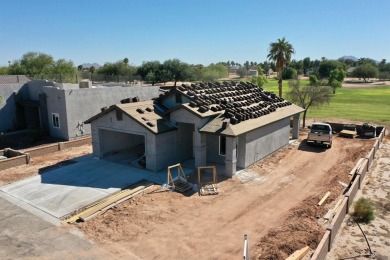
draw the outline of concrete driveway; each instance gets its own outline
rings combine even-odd
[[[0,191],[12,197],[38,209],[58,219],[68,215],[76,210],[92,203],[141,180],[144,179],[161,184],[166,182],[166,170],[156,173],[130,166],[111,162],[104,160],[93,159],[90,155],[75,159],[76,163],[71,164],[15,183],[0,187]]]
[[[60,228],[27,211],[0,197],[0,259],[19,259],[23,258],[34,259],[102,259],[111,259],[116,258],[110,254],[88,241],[83,239],[68,228]],[[131,257],[128,259],[136,259]]]

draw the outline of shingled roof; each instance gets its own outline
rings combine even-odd
[[[156,113],[153,106],[153,101],[145,101],[141,102],[129,103],[113,105],[107,108],[103,108],[101,113],[100,113],[85,121],[86,124],[90,123],[96,119],[114,110],[117,110],[122,112],[137,122],[148,130],[155,134],[163,133],[177,129],[176,127]]]
[[[252,83],[246,82],[236,82],[232,81],[222,83],[218,82],[205,84],[203,83],[188,85],[184,84],[176,89],[190,100],[188,107],[201,116],[217,115],[222,113],[228,121],[234,125],[250,119],[252,119],[267,115],[276,111],[277,108],[287,107],[292,105],[292,103],[287,101],[273,93],[265,90]],[[159,98],[160,100],[171,93],[169,92]]]

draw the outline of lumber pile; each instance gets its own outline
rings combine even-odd
[[[136,187],[131,189],[131,188],[120,191],[112,195],[106,197],[95,204],[87,208],[81,212],[69,218],[62,221],[62,223],[73,223],[79,221],[85,221],[103,213],[114,206],[124,201],[129,199],[142,192],[154,184],[150,182],[143,182],[142,184]]]

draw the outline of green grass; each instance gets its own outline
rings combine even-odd
[[[309,108],[307,115],[308,118],[324,119],[334,118],[347,119],[358,121],[369,122],[386,125],[390,125],[390,86],[379,86],[375,87],[355,89],[340,88],[336,90],[336,94],[331,96],[332,98],[329,104],[322,107],[313,107]],[[267,84],[262,87],[268,91],[271,91],[277,94],[278,92],[278,85],[277,80],[271,79]],[[283,82],[283,94],[286,99],[288,99],[287,93],[289,89],[287,80]],[[301,84],[307,84],[309,80],[303,80]]]

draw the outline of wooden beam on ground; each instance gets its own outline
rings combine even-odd
[[[285,259],[288,260],[299,260],[303,258],[310,250],[310,247],[308,246],[305,247],[296,251],[287,258]]]
[[[153,184],[151,183],[147,183],[137,187],[133,189],[126,189],[119,192],[115,194],[111,195],[100,201],[96,204],[73,216],[63,221],[63,223],[73,223],[79,220],[85,220],[91,218],[91,216],[95,216],[100,214],[119,203],[128,199],[140,193]]]
[[[318,204],[318,206],[321,206],[330,194],[332,192],[328,191],[323,197]]]

